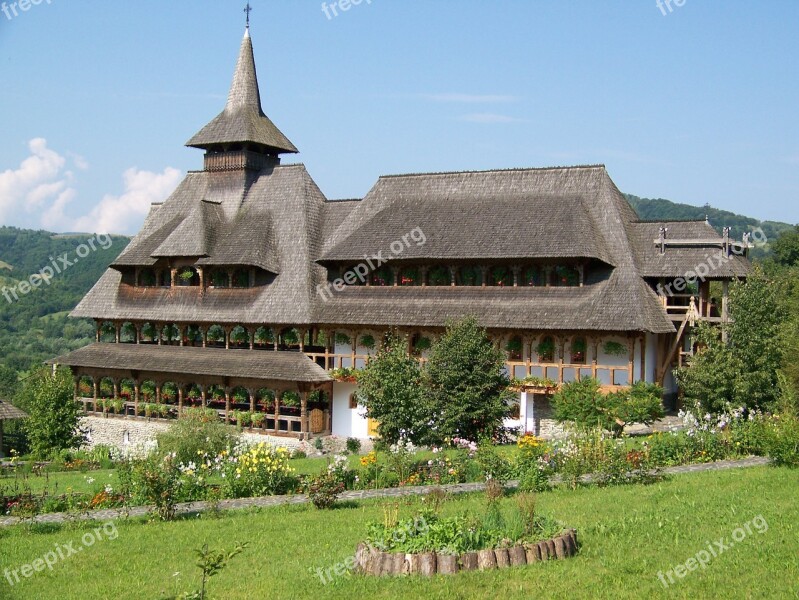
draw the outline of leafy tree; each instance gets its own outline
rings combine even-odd
[[[69,369],[58,369],[54,375],[49,368],[42,368],[29,378],[18,397],[20,407],[27,412],[29,416],[24,425],[32,453],[38,457],[45,458],[61,450],[73,448],[82,444],[84,439],[78,430],[78,423],[81,413],[80,409],[73,397],[73,378]]]
[[[432,432],[433,442],[456,436],[475,441],[482,437],[493,437],[501,431],[503,420],[508,414],[511,395],[508,390],[509,380],[505,370],[505,357],[503,352],[492,343],[487,334],[474,317],[468,317],[458,323],[448,323],[446,333],[432,346],[425,372],[425,388],[431,404],[431,418],[435,424]]]
[[[761,268],[756,267],[747,281],[733,285],[730,300],[730,323],[726,324],[727,340],[725,344],[719,331],[701,324],[694,337],[700,348],[689,365],[677,371],[675,375],[688,404],[696,404],[703,412],[719,412],[728,404],[763,409],[772,407],[779,398],[778,372],[782,364],[783,356],[780,333],[784,330],[785,312],[780,302],[780,285],[765,276]]]
[[[17,372],[13,369],[4,365],[0,365],[0,400],[6,400],[10,401],[16,394],[18,386],[18,379]]]
[[[636,423],[650,424],[664,415],[662,403],[662,389],[658,386],[640,381],[630,388],[606,394],[602,392],[600,382],[592,378],[583,379],[565,384],[553,398],[556,419],[561,422],[567,421],[582,429],[599,428],[610,431],[615,435],[620,435],[625,425]]]
[[[775,262],[780,265],[789,267],[799,265],[799,224],[792,229],[782,232],[777,240],[771,245],[772,251],[772,257]]]
[[[370,359],[364,370],[358,375],[359,389],[358,394],[359,402],[366,407],[368,417],[377,420],[380,437],[387,443],[392,444],[403,438],[417,444],[426,442],[430,413],[422,388],[422,374],[418,361],[407,355],[408,342],[407,338],[391,333],[385,339],[378,353]]]

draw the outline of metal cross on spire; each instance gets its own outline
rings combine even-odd
[[[246,14],[246,25],[247,29],[249,29],[250,23],[250,14],[253,10],[249,2],[248,2],[244,11]]]

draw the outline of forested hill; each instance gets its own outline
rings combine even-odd
[[[774,240],[785,230],[793,229],[792,225],[786,223],[771,221],[761,221],[757,219],[714,208],[707,204],[701,207],[671,202],[670,200],[641,198],[633,195],[625,194],[627,199],[642,220],[704,220],[707,216],[712,226],[721,234],[723,227],[728,226],[732,228],[731,236],[735,239],[741,239],[744,232],[751,232],[754,228],[761,227],[769,240]]]
[[[99,278],[106,268],[128,244],[130,238],[119,236],[106,237],[89,234],[56,235],[45,231],[32,231],[0,226],[0,364],[20,373],[59,354],[84,345],[93,338],[93,325],[87,321],[67,318],[67,314]],[[54,274],[34,289],[28,286],[31,276],[44,271],[46,276]]]

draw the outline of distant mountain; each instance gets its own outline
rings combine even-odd
[[[69,319],[67,315],[100,277],[107,267],[129,243],[130,238],[119,236],[104,237],[87,234],[57,235],[49,232],[0,227],[0,363],[18,372],[23,372],[49,358],[84,345],[93,339],[94,327],[90,321]],[[40,282],[37,288],[30,287],[30,277],[43,271],[48,282]]]
[[[714,208],[708,204],[701,207],[673,202],[668,200],[643,198],[628,194],[624,195],[642,220],[662,220],[666,221],[695,220],[703,220],[707,218],[712,226],[721,234],[723,228],[728,226],[732,228],[731,235],[733,239],[740,240],[743,234],[761,228],[769,241],[777,239],[783,231],[793,229],[793,225],[787,223],[772,221],[761,221],[755,218],[741,215],[728,211]],[[764,248],[757,248],[752,253],[752,258],[762,258],[769,253],[768,245]]]

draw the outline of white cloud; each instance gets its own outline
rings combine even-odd
[[[423,94],[422,97],[437,102],[470,103],[505,103],[516,102],[520,98],[509,95],[482,95],[458,93],[441,93],[439,94]]]
[[[41,205],[49,198],[59,193],[68,185],[69,174],[61,172],[66,162],[65,158],[47,147],[47,141],[42,138],[34,138],[28,145],[31,155],[22,161],[18,169],[9,169],[0,173],[0,223],[7,223],[7,215],[24,208],[28,211]]]
[[[491,113],[474,113],[472,114],[465,115],[458,117],[458,120],[474,123],[485,124],[512,123],[526,122],[522,119],[520,119],[506,115]]]
[[[75,220],[71,229],[96,233],[133,233],[130,228],[137,225],[149,212],[151,203],[165,200],[181,180],[182,173],[178,170],[168,166],[162,174],[131,168],[124,172],[125,192],[120,196],[106,195],[87,215]]]
[[[67,207],[78,197],[73,171],[67,169],[67,157],[77,170],[87,170],[90,164],[82,156],[69,152],[64,156],[48,148],[45,138],[35,138],[28,143],[30,155],[21,162],[19,168],[0,172],[0,224],[12,224],[24,227],[40,226],[53,231],[82,231],[98,233],[133,233],[149,211],[152,202],[163,201],[175,189],[182,175],[177,169],[167,167],[161,174],[130,167],[123,175],[124,191],[120,196],[107,195],[85,215],[77,218],[70,217],[66,212]],[[33,222],[26,215],[37,216]]]

